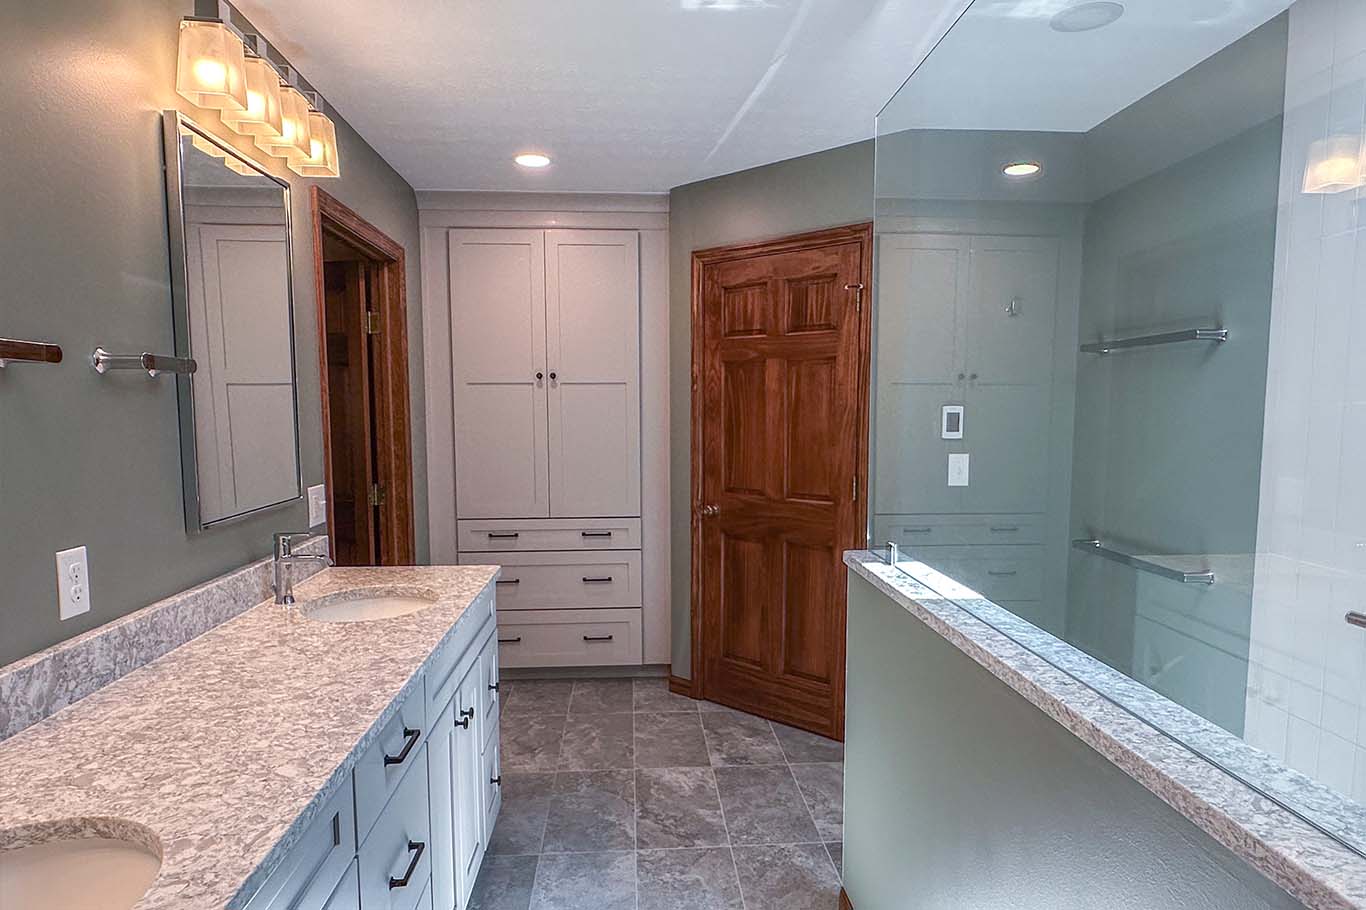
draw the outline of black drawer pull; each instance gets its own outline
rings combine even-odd
[[[498,641],[499,644],[511,644],[520,643],[522,639],[521,635],[516,637],[507,639],[499,638]]]
[[[496,682],[488,685],[488,689],[491,691],[498,692],[500,689],[500,683]]]
[[[487,532],[488,539],[518,539],[520,535],[518,532]]]
[[[416,842],[409,840],[407,850],[413,854],[408,866],[402,878],[389,878],[388,886],[390,890],[408,887],[425,851],[426,844],[422,842]]]
[[[501,579],[496,582],[496,585],[500,586],[509,585],[520,585],[520,578],[517,579]]]
[[[421,730],[409,728],[405,726],[402,734],[407,738],[404,746],[398,755],[383,754],[383,765],[388,766],[402,764],[407,758],[421,737]]]
[[[614,636],[610,634],[605,636],[591,636],[583,635],[583,641],[588,642],[604,642],[613,641]]]
[[[1017,532],[1021,529],[1017,526],[997,526],[989,528],[992,533],[1010,533]]]
[[[587,576],[582,577],[582,582],[586,584],[593,584],[610,583],[614,580],[612,576],[597,577]]]
[[[987,574],[993,577],[1011,577],[1018,574],[1018,570],[989,570]]]
[[[923,527],[921,528],[907,528],[903,529],[904,533],[909,534],[928,534],[933,532],[933,528],[929,527]]]
[[[497,776],[490,778],[490,783],[496,786],[501,785],[501,776]]]
[[[475,710],[471,708],[469,709],[462,709],[459,713],[460,719],[455,721],[456,725],[466,729],[469,728],[471,719],[475,716]]]
[[[586,538],[610,538],[614,535],[612,531],[581,531],[581,537]]]

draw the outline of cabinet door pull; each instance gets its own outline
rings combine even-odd
[[[932,533],[933,529],[932,527],[921,527],[917,528],[907,528],[903,529],[905,534],[925,534]]]
[[[588,642],[604,642],[613,641],[614,636],[610,634],[605,636],[593,636],[583,635],[583,641]]]
[[[501,776],[490,777],[490,783],[496,786],[501,785]]]
[[[416,729],[404,727],[403,731],[406,741],[401,751],[396,755],[384,754],[383,764],[387,766],[403,764],[422,735],[420,728]]]
[[[469,728],[471,719],[475,716],[475,710],[471,708],[469,709],[462,709],[459,713],[460,719],[455,721],[456,725],[467,729]]]
[[[988,570],[988,575],[994,577],[1011,577],[1018,574],[1018,570]]]
[[[501,579],[496,582],[496,585],[501,586],[514,586],[520,584],[520,578],[514,579]]]
[[[584,576],[581,581],[586,584],[593,584],[610,583],[614,580],[612,576],[595,577],[593,576]]]
[[[408,887],[425,851],[425,842],[416,842],[409,840],[407,849],[412,855],[407,868],[402,878],[389,877],[388,886],[390,890]]]
[[[501,638],[497,639],[499,644],[514,644],[519,643],[523,640],[521,636],[517,636],[517,637],[505,639]]]
[[[516,539],[520,537],[519,532],[487,532],[488,539],[493,539],[497,540],[506,539]]]
[[[1017,532],[1021,529],[1017,526],[994,526],[989,528],[992,533],[1010,533]]]
[[[610,531],[581,531],[581,537],[586,538],[611,538],[614,532]]]
[[[491,691],[498,692],[500,689],[500,683],[496,682],[488,685],[488,689]]]

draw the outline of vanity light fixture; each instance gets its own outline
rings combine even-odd
[[[1002,173],[1009,178],[1023,178],[1035,176],[1042,172],[1042,166],[1040,162],[1031,160],[1012,161],[1003,166]]]
[[[288,166],[299,175],[307,177],[339,177],[339,161],[335,127],[334,122],[325,114],[317,110],[308,112],[311,154],[307,158],[297,161],[290,161]],[[322,103],[315,98],[315,107],[320,107]]]
[[[243,111],[248,105],[244,47],[240,38],[221,21],[201,18],[185,18],[180,23],[176,85],[177,92],[200,107],[224,111]]]
[[[307,159],[312,152],[311,135],[308,115],[310,111],[308,102],[300,92],[291,85],[283,85],[280,90],[283,128],[281,135],[277,137],[260,136],[256,138],[257,145],[268,154],[285,159],[292,165]]]
[[[240,134],[255,136],[278,137],[284,133],[280,79],[274,68],[264,59],[257,55],[246,59],[247,105],[243,111],[222,111],[221,116],[223,123]]]
[[[522,167],[532,169],[539,169],[544,168],[550,165],[551,159],[546,155],[539,153],[522,153],[515,156],[514,160],[516,164]]]
[[[1307,194],[1332,194],[1353,190],[1366,184],[1366,160],[1363,156],[1362,142],[1360,136],[1348,134],[1340,134],[1313,141],[1308,153],[1302,191]]]

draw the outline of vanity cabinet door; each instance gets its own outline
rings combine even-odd
[[[485,680],[477,659],[470,666],[452,698],[441,712],[433,727],[428,746],[428,756],[431,785],[430,813],[435,861],[433,867],[432,897],[435,910],[453,910],[467,904],[484,852],[484,816],[480,740],[479,691]]]

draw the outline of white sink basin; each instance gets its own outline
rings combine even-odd
[[[348,623],[387,619],[407,615],[433,606],[438,598],[435,593],[424,589],[400,586],[356,589],[326,595],[300,605],[301,614],[311,619],[324,622]]]
[[[141,898],[154,881],[162,861],[142,845],[115,839],[91,837],[58,839],[0,851],[0,908],[7,910],[128,910]]]

